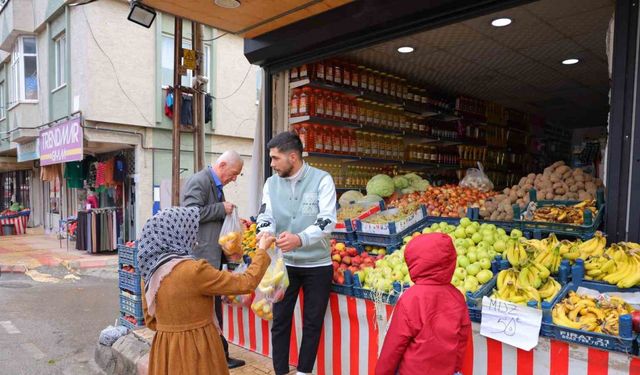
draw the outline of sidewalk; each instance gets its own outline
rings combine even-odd
[[[117,265],[117,252],[110,254],[89,254],[75,249],[75,242],[69,242],[69,249],[67,250],[66,238],[62,240],[62,248],[55,234],[45,234],[41,228],[28,228],[25,235],[0,236],[0,272],[15,272],[22,273],[41,266],[64,266],[71,269],[96,268]]]

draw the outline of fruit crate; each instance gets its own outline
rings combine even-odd
[[[507,221],[485,220],[480,218],[479,209],[475,207],[473,208],[468,208],[467,215],[471,220],[479,222],[481,224],[492,224],[499,228],[501,228],[508,232],[510,232],[515,229],[522,230],[521,222],[515,221]]]
[[[403,220],[398,222],[391,222],[383,224],[372,224],[364,223],[359,220],[356,223],[356,231],[357,241],[363,244],[384,247],[397,247],[401,246],[403,242],[403,238],[421,229],[426,221],[427,207],[421,204],[420,208]]]
[[[552,233],[554,233],[559,236],[565,236],[587,240],[591,238],[600,227],[603,221],[606,205],[604,202],[604,192],[600,189],[597,194],[596,205],[598,212],[594,218],[589,210],[585,210],[584,215],[584,224],[580,225],[560,223],[531,221],[525,220],[514,220],[521,224],[521,229],[528,238],[542,239]],[[530,190],[530,201],[536,203],[537,207],[554,206],[568,206],[580,203],[580,201],[553,201],[543,200],[537,201],[537,194],[535,190]]]
[[[370,289],[364,288],[361,283],[358,276],[354,274],[353,279],[353,286],[352,288],[354,297],[363,299],[367,299],[372,301],[376,301],[376,296],[378,293]],[[396,304],[398,299],[402,293],[406,289],[410,287],[407,283],[403,285],[396,281],[393,284],[393,291],[390,293],[381,293],[381,299],[383,303],[392,305]]]
[[[333,292],[349,296],[354,296],[353,287],[353,277],[352,273],[347,269],[344,273],[344,277],[345,279],[343,284],[339,284],[332,281],[331,290]]]
[[[357,239],[352,220],[346,220],[342,223],[338,223],[334,230],[331,234],[331,238],[335,239],[341,242],[353,242]]]
[[[543,315],[541,335],[552,339],[564,341],[606,350],[619,352],[636,355],[638,352],[637,334],[632,331],[632,319],[630,314],[620,316],[619,326],[620,336],[616,336],[592,332],[561,326],[553,323],[552,314],[553,307],[567,296],[570,291],[576,291],[579,287],[583,287],[595,290],[601,293],[616,292],[639,292],[640,288],[620,289],[615,286],[587,281],[581,281],[568,283],[562,290],[557,298],[551,303],[545,303],[543,306]]]
[[[492,262],[492,270],[498,269],[498,272],[494,272],[495,273],[493,278],[483,285],[475,292],[467,292],[466,299],[471,321],[479,323],[481,322],[482,310],[482,301],[484,296],[490,297],[496,287],[498,273],[499,271],[511,268],[510,263],[506,260],[499,260],[496,256],[496,261]],[[557,278],[555,279],[563,286],[551,303],[555,303],[563,292],[568,282],[568,268],[561,278]],[[499,264],[496,266],[499,261]]]
[[[126,290],[136,295],[141,295],[141,278],[139,272],[133,273],[128,272],[121,270],[119,272],[119,288]]]
[[[140,316],[140,317],[144,316],[143,311],[142,303],[142,299],[138,296],[130,294],[125,291],[120,291],[120,311],[134,316]]]
[[[117,245],[118,253],[118,263],[121,265],[130,265],[137,269],[138,267],[138,262],[137,255],[138,251],[137,247],[130,247],[123,245]]]
[[[144,321],[143,317],[138,316],[138,317],[134,316],[130,314],[126,314],[121,312],[119,319],[119,325],[126,327],[131,330],[134,330],[140,328],[145,327]],[[125,315],[133,316],[137,321],[137,324],[134,324],[125,319]]]

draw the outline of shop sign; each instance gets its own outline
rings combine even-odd
[[[527,351],[537,347],[542,320],[542,311],[538,309],[484,296],[482,302],[482,308],[481,327],[480,334],[493,339]]]
[[[43,166],[74,161],[79,161],[83,159],[83,130],[80,117],[71,119],[49,128],[40,131],[39,145],[41,166]]]
[[[183,49],[183,65],[188,69],[192,70],[196,70],[196,51],[194,50],[187,49]]]
[[[40,158],[39,139],[35,139],[35,140],[22,144],[19,143],[17,146],[17,162],[23,162],[27,161],[36,160]]]

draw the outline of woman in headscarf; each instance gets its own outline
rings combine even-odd
[[[145,320],[148,327],[156,332],[150,352],[149,375],[170,374],[208,375],[229,374],[227,364],[214,311],[214,295],[235,295],[248,294],[256,288],[270,263],[270,259],[266,251],[276,239],[272,237],[261,240],[252,262],[244,274],[237,275],[214,268],[206,260],[195,260],[191,255],[191,250],[196,242],[199,224],[199,212],[197,208],[172,207],[155,214],[144,226],[139,244],[138,260],[144,288],[143,301]]]

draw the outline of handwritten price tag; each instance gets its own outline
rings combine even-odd
[[[542,319],[542,311],[537,309],[487,297],[483,297],[482,306],[482,317],[480,334],[524,350],[528,351],[537,346],[538,342]]]

